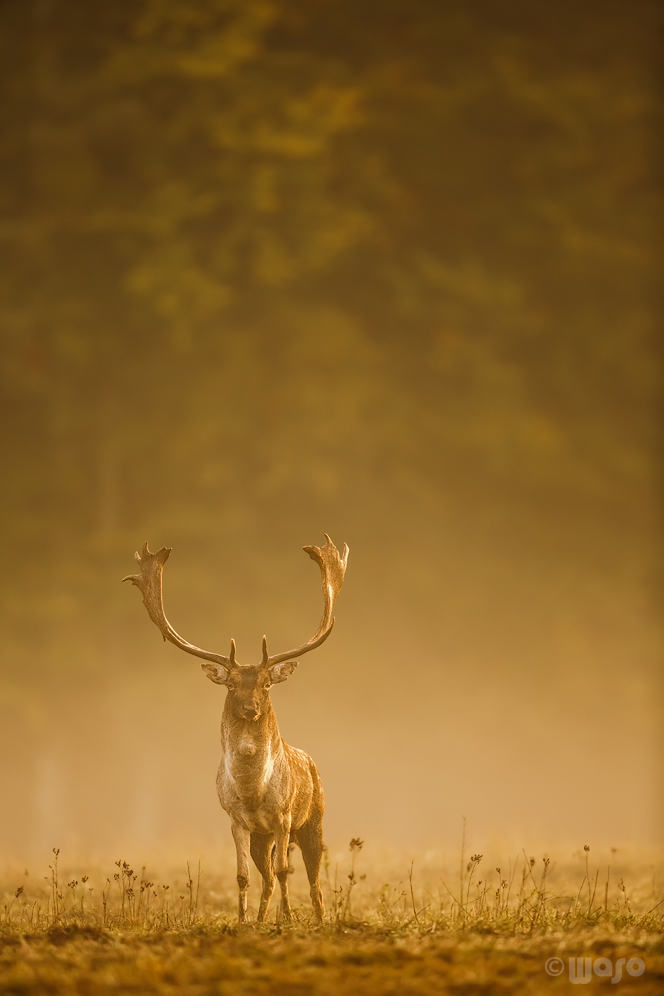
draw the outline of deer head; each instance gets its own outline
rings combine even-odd
[[[171,552],[166,546],[153,554],[145,543],[141,554],[136,552],[135,557],[140,567],[140,574],[126,576],[123,581],[129,580],[141,590],[146,608],[150,617],[160,630],[164,638],[186,652],[204,659],[201,667],[210,680],[227,687],[230,707],[238,719],[258,720],[265,710],[271,685],[286,680],[298,665],[295,659],[321,645],[331,633],[334,624],[333,607],[343,582],[349,550],[346,544],[341,555],[326,533],[326,542],[323,547],[305,546],[304,550],[320,566],[324,601],[323,616],[316,632],[310,640],[292,650],[269,657],[266,636],[263,637],[262,660],[260,664],[242,666],[237,662],[235,641],[231,640],[230,656],[226,656],[202,650],[180,637],[167,620],[163,607],[162,584],[163,567]]]
[[[232,712],[238,719],[258,720],[265,711],[269,697],[269,690],[272,685],[286,680],[298,665],[296,660],[281,663],[239,666],[236,662],[230,670],[219,664],[208,662],[201,663],[201,667],[209,679],[217,684],[225,685],[228,690],[228,702]],[[231,661],[233,658],[234,640],[231,647]]]

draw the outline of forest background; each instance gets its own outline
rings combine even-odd
[[[213,788],[222,697],[187,656],[162,643],[133,590],[120,584],[142,542],[174,547],[165,575],[166,613],[186,639],[225,654],[234,636],[241,663],[258,661],[263,631],[275,652],[311,636],[321,607],[317,573],[299,548],[328,534],[352,552],[333,636],[273,696],[283,735],[318,762],[328,796],[328,836],[422,846],[456,839],[463,814],[475,834],[530,840],[653,842],[660,819],[661,634],[656,609],[659,588],[657,266],[662,206],[656,177],[660,6],[648,0],[543,3],[479,0],[112,0],[4,0],[0,9],[1,159],[0,508],[0,843],[6,853],[218,842],[229,834]]]

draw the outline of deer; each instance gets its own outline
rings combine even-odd
[[[229,816],[237,855],[238,915],[240,923],[246,921],[250,855],[263,881],[257,922],[264,922],[277,878],[281,894],[279,915],[285,920],[292,920],[288,888],[289,846],[294,843],[300,847],[308,879],[313,909],[318,923],[323,923],[324,905],[319,880],[323,848],[322,822],[326,801],[317,767],[308,754],[287,744],[281,737],[270,696],[270,686],[285,681],[297,668],[298,658],[321,646],[330,636],[335,620],[331,613],[343,583],[349,551],[345,543],[341,555],[327,534],[324,547],[304,546],[304,551],[320,566],[324,605],[320,625],[310,640],[292,650],[270,656],[263,635],[261,664],[240,665],[236,658],[235,640],[231,640],[229,656],[208,652],[184,640],[168,622],[163,608],[162,581],[163,568],[172,550],[166,546],[152,554],[146,541],[140,554],[134,553],[141,572],[124,578],[140,589],[147,612],[166,640],[187,653],[203,659],[200,667],[212,682],[227,688],[221,723],[221,759],[216,784],[220,804]]]

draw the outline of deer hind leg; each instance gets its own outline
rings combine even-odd
[[[258,916],[258,922],[264,922],[275,883],[274,863],[273,856],[275,847],[272,835],[253,832],[250,839],[250,852],[255,864],[263,878],[263,886]]]
[[[240,922],[245,921],[247,910],[247,894],[249,883],[249,869],[250,831],[237,824],[232,824],[232,833],[236,845],[237,859],[237,879],[239,892],[238,909],[238,915]]]
[[[319,882],[320,868],[323,851],[323,842],[322,819],[318,815],[314,815],[299,828],[296,834],[303,858],[310,886],[310,894],[314,912],[319,923],[323,923],[324,909],[323,899]]]
[[[290,836],[290,816],[283,819],[281,826],[275,831],[275,861],[276,875],[279,882],[281,893],[281,913],[284,919],[291,920],[291,912],[288,888],[289,862],[288,857],[288,848]]]

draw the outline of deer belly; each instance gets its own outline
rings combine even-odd
[[[283,823],[284,817],[288,814],[289,808],[281,798],[276,798],[269,792],[261,792],[254,795],[248,794],[240,794],[233,788],[226,786],[224,790],[220,789],[219,796],[222,807],[229,815],[233,823],[239,824],[249,831],[264,834],[274,834]]]
[[[293,789],[293,795],[290,808],[291,812],[293,830],[297,829],[310,818],[315,789],[311,771],[312,761],[305,752],[298,749],[286,746]]]
[[[233,819],[237,819],[251,831],[267,833],[271,831],[277,817],[289,809],[291,791],[282,769],[275,770],[274,760],[269,756],[259,765],[252,761],[248,762],[234,758],[223,758],[218,774],[217,789],[221,805]]]

